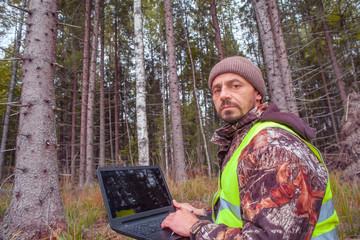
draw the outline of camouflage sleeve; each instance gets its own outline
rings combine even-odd
[[[196,235],[196,239],[294,239],[310,239],[318,217],[327,182],[326,170],[307,146],[296,137],[284,130],[278,129],[270,129],[262,131],[255,136],[239,157],[238,172],[238,177],[241,206],[241,213],[243,221],[243,229],[238,229],[212,223],[204,225]]]

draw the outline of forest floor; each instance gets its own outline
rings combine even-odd
[[[75,188],[69,183],[62,182],[61,185],[64,207],[67,215],[68,229],[60,233],[56,238],[60,240],[74,240],[87,239],[91,240],[120,239],[130,239],[115,232],[110,228],[100,189],[98,185],[82,189]],[[340,224],[338,228],[338,234],[339,240],[346,239],[360,239],[360,186],[352,181],[341,179],[340,174],[331,173],[331,184],[336,211],[340,219]],[[173,181],[167,180],[168,185],[174,199],[180,202],[188,202],[197,207],[211,206],[212,197],[217,186],[217,178],[213,178],[210,182],[207,177],[196,177],[189,180],[179,186],[175,186]],[[10,183],[0,189],[0,221],[10,204],[12,184]]]

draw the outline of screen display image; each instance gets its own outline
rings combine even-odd
[[[107,195],[112,217],[114,218],[126,216],[163,207],[170,206],[171,202],[166,186],[159,169],[133,169],[124,171],[118,170],[103,172],[102,179],[105,187],[106,195]]]

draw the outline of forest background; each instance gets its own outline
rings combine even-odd
[[[329,170],[339,172],[341,181],[357,181],[360,174],[360,123],[357,118],[360,114],[359,80],[360,6],[358,1],[329,0],[283,1],[260,0],[246,1],[215,0],[207,1],[156,1],[152,0],[134,1],[79,1],[51,0],[36,6],[37,0],[10,0],[0,2],[0,37],[9,39],[1,45],[0,78],[0,98],[1,134],[0,177],[2,184],[15,181],[13,196],[24,201],[39,199],[39,193],[46,196],[34,211],[43,211],[43,201],[52,201],[43,188],[27,197],[25,184],[29,190],[35,184],[48,184],[50,193],[58,191],[58,175],[63,182],[70,182],[79,189],[95,184],[95,169],[99,166],[137,165],[157,164],[161,166],[169,179],[173,179],[177,185],[195,176],[206,175],[211,179],[217,174],[216,147],[209,143],[213,131],[223,124],[215,112],[207,83],[207,78],[212,66],[225,56],[242,55],[254,61],[263,71],[267,84],[268,95],[265,100],[275,102],[281,109],[298,115],[311,126],[317,128],[317,135],[313,142],[322,152]],[[29,36],[40,26],[39,21],[30,22],[37,15],[37,10],[44,10],[43,21],[55,22],[50,28],[56,43],[51,63],[52,75],[43,81],[51,83],[44,88],[31,87],[34,95],[49,92],[47,103],[53,114],[53,119],[45,130],[56,134],[53,140],[39,139],[55,154],[49,162],[49,155],[21,158],[20,145],[29,147],[40,142],[28,140],[30,135],[22,134],[21,116],[31,113],[34,102],[25,103],[20,94],[30,90],[21,86],[47,74],[40,74],[41,68],[37,67],[38,74],[31,77],[24,65],[36,62],[26,50],[34,42],[43,42],[39,34],[32,43]],[[47,177],[30,183],[23,178],[39,179],[37,170],[48,165]],[[44,112],[34,112],[34,119],[40,119]],[[17,205],[13,202],[7,215],[15,214],[11,209]],[[65,222],[62,213],[56,221]],[[57,211],[63,212],[60,201]],[[21,209],[17,214],[23,215]]]

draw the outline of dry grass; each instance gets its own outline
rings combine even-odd
[[[332,173],[331,176],[331,184],[335,207],[340,220],[340,224],[338,228],[338,233],[339,239],[360,239],[360,203],[359,205],[360,197],[360,186],[356,183],[350,181],[342,180],[339,173]]]
[[[78,189],[73,189],[69,183],[62,183],[62,193],[64,206],[67,216],[68,228],[57,236],[60,239],[66,240],[71,239],[93,239],[97,240],[114,239],[128,239],[116,233],[110,229],[99,186],[97,185],[80,190]],[[335,173],[331,175],[331,182],[335,206],[341,222],[338,229],[338,233],[339,239],[360,239],[360,208],[359,204],[360,196],[360,188],[358,184],[340,179],[340,175]],[[210,206],[214,192],[217,188],[217,180],[216,178],[211,181],[206,177],[195,177],[176,187],[172,180],[167,180],[173,198],[181,202],[189,202],[198,207]],[[10,202],[10,196],[9,191],[2,191],[0,194],[0,218],[3,216]]]

